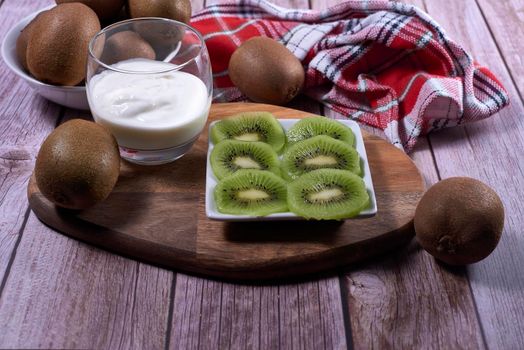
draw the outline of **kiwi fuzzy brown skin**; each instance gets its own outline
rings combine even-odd
[[[156,56],[154,49],[138,34],[132,31],[123,31],[114,34],[107,39],[102,57],[102,61],[107,64],[112,64],[121,61],[134,58],[142,58],[154,60]]]
[[[82,3],[88,6],[95,11],[101,22],[111,20],[117,16],[125,4],[125,0],[56,0],[57,4],[67,3],[78,2]]]
[[[61,125],[50,134],[43,143],[37,156],[34,173],[38,187],[43,195],[49,200],[58,206],[70,209],[85,209],[105,199],[113,189],[119,176],[120,158],[118,147],[115,139],[106,128],[100,125],[80,119],[74,119]]]
[[[416,209],[414,221],[416,236],[418,241],[422,247],[437,259],[451,265],[463,265],[477,262],[488,256],[496,247],[500,239],[504,224],[504,209],[503,204],[496,192],[480,181],[465,177],[455,177],[443,180],[431,187],[423,196]]]
[[[130,18],[151,17],[160,17],[174,20],[188,24],[190,22],[192,10],[190,0],[129,0],[127,4],[127,11]],[[158,58],[163,59],[169,55],[176,47],[184,35],[184,28],[180,27],[174,27],[168,28],[165,26],[161,26],[156,23],[140,22],[134,23],[134,30],[140,34],[154,49]]]
[[[41,14],[48,11],[43,11],[36,16],[20,33],[17,39],[16,44],[16,50],[17,56],[21,65],[22,65],[25,70],[28,70],[27,61],[26,55],[28,42],[31,35],[31,31],[33,27],[35,22]]]
[[[234,85],[238,87],[240,91],[252,100],[256,102],[267,103],[281,105],[285,104],[291,100],[299,93],[303,86],[305,78],[305,73],[301,63],[284,45],[273,39],[266,37],[255,37],[246,41],[239,47],[235,51],[230,59],[229,66],[229,75]]]
[[[28,43],[26,55],[29,71],[35,78],[43,82],[58,85],[73,86],[78,84],[84,80],[86,74],[87,54],[89,42],[94,35],[100,31],[100,22],[95,12],[87,6],[80,3],[66,3],[58,5],[42,14],[35,20]]]
[[[128,11],[131,18],[148,17],[159,17],[171,19],[188,24],[191,17],[191,4],[190,0],[128,0]]]

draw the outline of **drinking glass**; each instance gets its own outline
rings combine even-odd
[[[90,108],[95,121],[107,127],[116,138],[122,158],[134,163],[149,165],[168,163],[177,159],[187,153],[198,138],[206,123],[212,98],[212,74],[208,52],[201,34],[188,25],[177,21],[161,18],[137,18],[116,23],[107,27],[90,40],[86,80],[86,89]]]

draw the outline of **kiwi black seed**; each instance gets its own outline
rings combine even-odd
[[[224,140],[216,145],[213,149],[210,156],[210,161],[214,174],[219,180],[241,169],[249,169],[268,170],[280,176],[280,164],[278,156],[271,146],[262,142],[251,142],[231,140]]]
[[[480,181],[465,177],[455,177],[443,180],[434,185],[424,194],[417,207],[415,214],[414,223],[417,240],[424,249],[436,258],[448,264],[455,265],[461,265],[475,263],[487,257],[496,247],[501,236],[504,224],[504,209],[503,204],[496,192],[488,186]]]
[[[366,189],[364,181],[358,176],[348,171],[335,169],[318,169],[303,175],[288,185],[288,206],[290,210],[296,214],[309,219],[326,220],[339,220],[356,216],[369,205],[369,196]]]
[[[293,125],[286,134],[288,139],[288,145],[291,145],[297,142],[319,135],[325,135],[344,142],[352,146],[355,146],[355,136],[350,128],[343,124],[335,120],[319,116],[315,116],[302,119]]]
[[[283,128],[276,118],[271,113],[265,112],[248,112],[234,115],[224,119],[215,124],[211,131],[211,139],[215,144],[227,139],[232,139],[241,141],[262,142],[268,143],[277,153],[284,147],[286,138]]]
[[[263,216],[278,212],[283,212],[287,211],[287,185],[285,181],[273,173],[268,171],[260,170],[242,169],[226,177],[217,184],[214,191],[215,202],[219,212],[227,214]]]
[[[342,141],[336,140],[328,136],[320,135],[295,143],[283,153],[282,164],[283,176],[289,179],[295,179],[303,174],[313,170],[324,168],[347,170],[359,175],[361,174],[360,159],[358,152],[348,144]]]

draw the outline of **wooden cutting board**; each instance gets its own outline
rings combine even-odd
[[[363,132],[377,199],[378,213],[375,217],[337,222],[305,221],[226,223],[207,219],[204,208],[205,173],[208,134],[206,128],[190,152],[172,164],[150,167],[138,166],[122,161],[120,178],[112,194],[103,202],[85,211],[74,211],[57,208],[41,195],[33,177],[28,185],[28,197],[31,208],[41,221],[64,234],[94,245],[120,254],[174,269],[223,278],[256,280],[299,276],[350,264],[397,248],[410,240],[414,234],[412,220],[416,206],[424,190],[423,180],[412,160],[402,152],[376,136]],[[298,118],[310,115],[310,113],[276,106],[246,103],[212,104],[209,122],[235,113],[249,111],[270,111],[280,118]]]

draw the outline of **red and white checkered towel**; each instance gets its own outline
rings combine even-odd
[[[241,43],[254,36],[267,36],[282,42],[303,64],[306,70],[306,79],[304,93],[349,118],[382,129],[393,144],[408,151],[414,146],[419,135],[435,130],[485,118],[495,113],[510,102],[503,86],[487,68],[479,66],[467,52],[445,34],[442,28],[423,11],[411,5],[390,1],[347,1],[323,11],[286,9],[263,0],[243,0],[207,7],[192,17],[192,25],[203,34],[210,53],[215,82],[215,101],[241,101],[247,99],[230,81],[227,68],[230,56]]]

